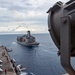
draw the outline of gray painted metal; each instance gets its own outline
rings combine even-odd
[[[61,56],[60,57],[62,66],[64,67],[67,72],[71,75],[75,75],[75,72],[71,65],[70,58],[70,53],[71,47],[70,49],[71,43],[71,38],[70,33],[71,35],[70,31],[71,27],[69,26],[71,25],[69,16],[64,16],[62,19],[66,18],[65,19],[62,23],[60,27],[60,40],[61,38],[60,45],[60,50]],[[61,20],[61,21],[62,21],[63,20]]]
[[[70,59],[72,59],[69,57],[74,56],[75,58],[75,0],[71,0],[64,4],[63,6],[63,3],[59,1],[60,2],[57,2],[54,6],[49,9],[47,13],[49,13],[48,18],[48,28],[50,29],[48,29],[56,46],[58,47],[60,54],[61,63],[64,69],[71,75],[75,75],[75,72],[71,65]]]

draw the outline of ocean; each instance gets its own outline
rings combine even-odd
[[[58,48],[57,50],[57,48],[53,42],[49,34],[32,34],[40,44],[38,45],[40,46],[32,47],[26,47],[17,43],[16,41],[16,37],[20,35],[23,35],[21,34],[3,34],[5,35],[0,35],[0,45],[3,45],[7,47],[8,48],[14,50],[11,52],[9,52],[10,57],[15,59],[17,64],[21,64],[25,67],[27,68],[26,72],[31,72],[35,75],[62,75],[66,73],[66,72],[61,65],[60,60],[60,56],[57,55]],[[75,63],[75,62],[73,62],[73,64]],[[73,60],[74,61],[74,57]],[[74,65],[73,66],[75,67]]]

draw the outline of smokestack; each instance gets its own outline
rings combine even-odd
[[[28,38],[29,37],[31,36],[30,31],[27,31]]]

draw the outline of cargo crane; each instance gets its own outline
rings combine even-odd
[[[61,63],[63,67],[69,74],[70,75],[75,75],[75,71],[71,64],[71,57],[75,57],[75,0],[71,0],[69,1],[64,4],[60,1],[54,4],[54,6],[52,7],[47,11],[48,15],[48,30],[50,33],[53,40],[55,44],[59,50],[59,53],[58,53],[60,56]]]

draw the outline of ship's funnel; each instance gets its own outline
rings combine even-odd
[[[61,61],[61,63],[65,70],[71,75],[75,75],[75,72],[71,65],[70,61],[70,57],[73,56],[75,57],[75,0],[71,0],[66,3],[64,5],[63,3],[59,1],[60,2],[55,3],[55,5],[49,9],[47,13],[49,14],[48,17],[48,28],[50,29],[48,29],[54,42],[57,47],[58,47]]]
[[[28,37],[32,36],[31,35],[30,31],[27,31],[27,32]]]

